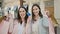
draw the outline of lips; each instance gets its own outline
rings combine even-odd
[[[39,12],[34,12],[34,14],[37,14]]]
[[[24,16],[24,14],[21,14],[21,16]]]

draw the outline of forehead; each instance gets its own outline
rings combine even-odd
[[[25,9],[24,8],[20,8],[19,11],[25,11]]]
[[[33,6],[33,9],[39,8],[37,6]]]

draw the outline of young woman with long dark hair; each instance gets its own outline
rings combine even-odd
[[[18,18],[14,20],[14,26],[13,33],[11,34],[28,34],[28,32],[26,28],[27,28],[28,21],[28,17],[27,12],[28,12],[26,8],[22,6],[21,6],[18,11],[18,15],[17,16]]]
[[[46,17],[42,15],[40,6],[37,4],[33,4],[32,9],[32,34],[48,34],[47,30],[48,28],[49,23],[47,17]]]

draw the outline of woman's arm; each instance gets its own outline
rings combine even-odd
[[[42,22],[44,27],[49,27],[49,22],[48,17],[43,17],[43,18]]]
[[[13,23],[14,19],[12,18],[12,14],[9,14],[8,18],[10,19],[8,20],[10,24],[9,25],[9,31],[8,29],[9,34],[11,34],[13,30]]]
[[[32,17],[30,15],[27,20],[26,29],[26,34],[32,34],[32,22],[31,24],[32,20]]]
[[[26,27],[26,34],[31,34],[32,32],[32,24],[30,23],[31,24],[27,24]]]
[[[55,34],[54,27],[52,22],[50,18],[49,21],[50,19],[49,26],[49,34]]]
[[[54,29],[53,23],[52,22],[48,17],[44,17],[43,19],[43,23],[44,27],[49,27],[49,34],[55,34]]]
[[[18,22],[16,18],[13,22],[13,27],[12,34],[17,34],[18,32]]]

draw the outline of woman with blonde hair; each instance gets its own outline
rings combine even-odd
[[[12,19],[10,18],[11,17],[11,15],[6,15],[6,16],[3,16],[0,18],[0,34],[11,34],[12,33],[12,29],[13,29],[13,23],[12,23]],[[10,16],[10,17],[7,16]],[[10,18],[10,19],[9,19]]]

